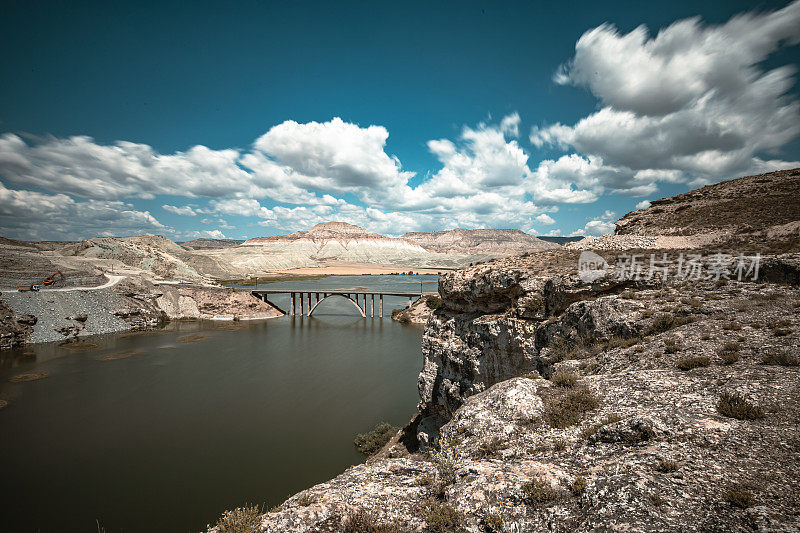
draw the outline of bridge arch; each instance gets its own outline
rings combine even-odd
[[[358,310],[362,317],[362,318],[366,318],[365,310],[362,309],[357,302],[347,295],[333,293],[335,294],[329,294],[316,302],[311,308],[308,312],[308,316],[312,316],[313,313],[318,306],[327,299],[332,297],[337,296],[341,297],[351,302]]]

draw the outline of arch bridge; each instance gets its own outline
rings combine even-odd
[[[282,313],[296,316],[299,302],[299,315],[311,316],[320,304],[325,300],[334,296],[344,298],[357,308],[362,317],[375,317],[376,305],[376,296],[378,300],[378,317],[383,317],[383,296],[391,296],[408,298],[408,308],[419,298],[432,295],[438,295],[438,292],[393,292],[346,290],[324,290],[317,291],[285,289],[269,289],[267,290],[254,290],[250,293]],[[269,300],[270,295],[283,294],[289,295],[289,309],[288,313]]]

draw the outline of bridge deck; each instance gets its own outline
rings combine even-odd
[[[340,296],[351,302],[358,310],[362,317],[375,317],[375,299],[378,298],[378,317],[383,317],[383,300],[385,296],[403,297],[408,299],[408,308],[412,307],[414,300],[418,300],[424,297],[437,295],[437,292],[409,291],[384,291],[349,289],[288,289],[259,289],[251,290],[250,293],[282,313],[287,313],[269,300],[269,295],[281,294],[289,295],[289,316],[297,316],[296,305],[299,299],[299,315],[303,316],[307,312],[309,318],[321,302],[332,296]]]
[[[252,293],[267,294],[315,293],[333,295],[374,295],[408,297],[438,295],[438,292],[431,292],[409,291],[405,292],[389,291],[357,290],[339,289],[335,290],[325,289],[256,289],[251,291]]]

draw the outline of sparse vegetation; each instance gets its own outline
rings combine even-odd
[[[376,515],[363,509],[358,509],[347,516],[341,523],[341,533],[400,533],[403,531],[398,526],[381,523],[376,516]]]
[[[737,393],[729,393],[725,392],[720,395],[717,405],[717,409],[720,414],[731,418],[735,418],[741,420],[753,420],[763,418],[764,414],[761,408],[751,403]]]
[[[605,349],[626,348],[638,344],[642,342],[642,338],[638,336],[629,337],[615,336],[609,339],[606,344]]]
[[[739,323],[735,321],[732,321],[727,323],[722,326],[722,329],[730,331],[738,331],[742,329],[742,327]]]
[[[727,488],[723,496],[724,500],[736,507],[743,509],[752,506],[755,502],[755,497],[744,485],[736,484]]]
[[[663,353],[672,354],[676,353],[682,349],[682,347],[676,340],[672,339],[665,339],[664,342],[665,348]]]
[[[582,476],[577,476],[573,482],[568,486],[573,495],[580,496],[585,490],[588,484],[586,478]]]
[[[586,386],[577,386],[566,390],[565,392],[552,396],[546,400],[544,417],[551,426],[558,429],[562,429],[579,423],[584,413],[598,407],[599,403],[597,399]]]
[[[317,497],[309,492],[304,492],[297,498],[296,503],[302,507],[306,507],[313,504],[317,502]]]
[[[574,386],[577,382],[578,377],[574,373],[561,371],[563,372],[554,373],[551,377],[551,382],[558,386],[563,387],[570,387]]]
[[[773,335],[777,337],[788,336],[792,331],[791,329],[778,327],[779,328],[774,328],[772,331]]]
[[[417,509],[417,516],[426,522],[427,526],[426,530],[435,533],[449,533],[462,530],[461,526],[463,521],[461,516],[451,505],[433,498],[427,498],[420,503]]]
[[[499,452],[509,446],[498,436],[495,436],[491,438],[480,442],[478,446],[478,452],[481,458],[492,458],[496,457],[501,453]]]
[[[551,485],[544,480],[538,478],[522,484],[522,490],[525,496],[525,500],[530,503],[537,504],[545,503],[553,501],[557,499],[559,495],[558,491],[552,488]]]
[[[579,435],[583,440],[587,440],[595,434],[602,427],[609,424],[615,423],[621,420],[621,416],[614,414],[606,416],[600,423],[590,425],[580,431]]]
[[[372,430],[367,433],[357,435],[354,440],[354,444],[358,451],[368,457],[378,452],[397,432],[398,428],[386,422],[382,422],[375,426]]]
[[[217,521],[216,527],[220,533],[254,533],[259,531],[261,511],[258,506],[245,506],[231,510],[225,511]]]
[[[488,532],[493,533],[498,532],[498,533],[503,531],[505,526],[505,522],[500,514],[494,511],[487,510],[484,513],[482,521],[484,526]]]
[[[659,507],[663,506],[666,502],[663,497],[662,497],[657,493],[653,492],[649,494],[649,498],[651,502],[654,506]]]
[[[670,473],[674,472],[678,470],[678,464],[673,461],[659,458],[655,467],[655,470],[662,473]]]
[[[766,365],[793,366],[800,366],[800,357],[793,355],[782,349],[767,349],[762,356],[762,363]]]
[[[734,363],[740,360],[740,355],[741,345],[737,343],[727,343],[718,350],[718,354],[723,363],[724,364],[729,365]]]
[[[677,368],[683,371],[687,371],[696,368],[709,366],[711,362],[709,358],[704,356],[690,356],[679,359],[676,364]]]
[[[687,316],[681,316],[677,317],[671,313],[660,313],[653,318],[647,332],[650,335],[661,333],[669,330],[692,322],[693,320]]]

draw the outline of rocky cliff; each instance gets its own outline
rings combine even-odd
[[[257,520],[257,531],[751,531],[796,531],[800,526],[800,495],[793,474],[800,459],[800,370],[798,357],[800,337],[800,253],[764,259],[759,281],[619,280],[613,267],[587,284],[576,275],[577,254],[560,251],[502,260],[445,275],[440,282],[442,305],[428,321],[423,341],[423,369],[419,376],[420,413],[381,453],[332,480],[299,493]]]

